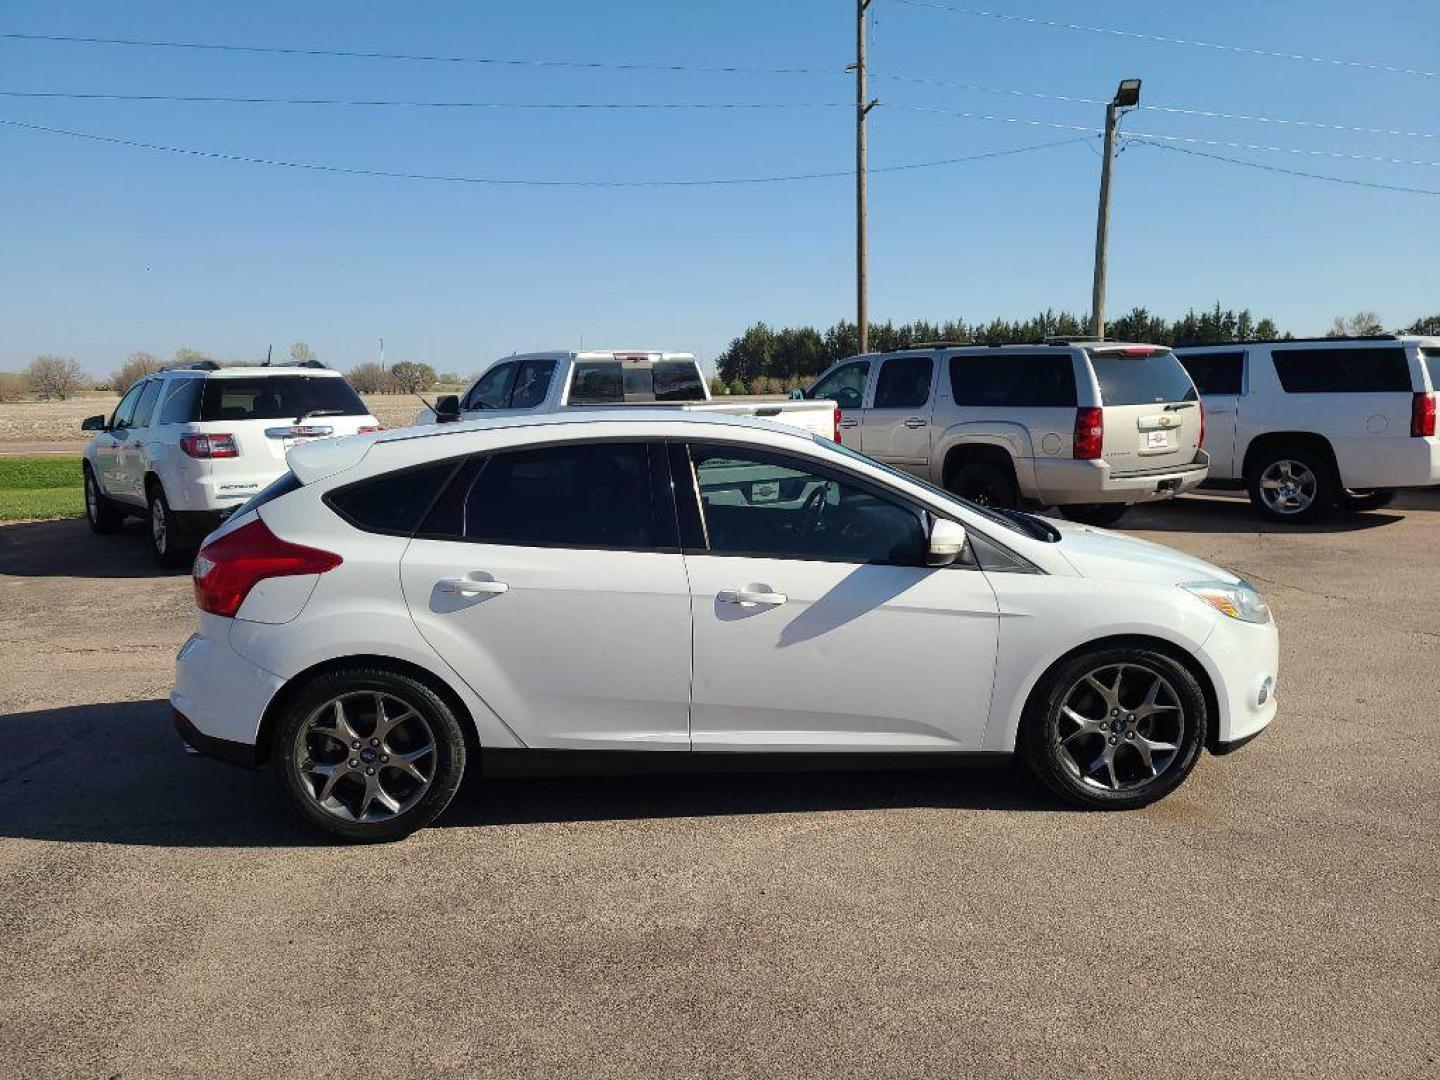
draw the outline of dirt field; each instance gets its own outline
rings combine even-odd
[[[1258,582],[1277,611],[1283,638],[1279,721],[1261,739],[1226,759],[1206,758],[1181,792],[1141,813],[1102,814],[1068,811],[1003,772],[493,782],[468,791],[440,824],[399,845],[358,849],[326,844],[289,816],[271,778],[184,755],[168,724],[171,660],[193,621],[187,577],[155,572],[137,524],[118,537],[94,538],[79,521],[0,527],[0,667],[6,674],[0,774],[0,1063],[4,1075],[58,1077],[345,1075],[376,1061],[387,1076],[466,1077],[1432,1077],[1440,1073],[1440,622],[1440,492],[1409,496],[1402,508],[1299,531],[1259,528],[1242,503],[1195,497],[1132,515],[1133,531],[1241,570]]]

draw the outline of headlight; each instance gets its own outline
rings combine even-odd
[[[1203,581],[1184,584],[1180,587],[1229,617],[1252,623],[1263,624],[1273,621],[1270,609],[1258,592],[1247,582],[1230,583],[1215,581]]]

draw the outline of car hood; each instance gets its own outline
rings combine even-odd
[[[1050,521],[1061,535],[1057,549],[1082,576],[1095,579],[1125,581],[1146,581],[1164,584],[1178,584],[1199,581],[1223,581],[1233,583],[1240,580],[1236,575],[1205,561],[1168,547],[1107,530],[1061,521]]]

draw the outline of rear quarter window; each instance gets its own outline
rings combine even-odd
[[[1440,390],[1440,350],[1421,350],[1420,356],[1428,374],[1431,390]]]
[[[389,534],[410,535],[415,531],[459,465],[459,461],[453,459],[399,470],[350,484],[327,493],[323,500],[331,509],[350,524],[362,530]]]
[[[367,409],[358,395],[343,378],[331,376],[267,376],[206,379],[202,397],[201,421],[232,421],[285,419],[292,420],[321,410],[326,415],[367,415]]]
[[[1101,392],[1102,405],[1110,406],[1140,405],[1197,400],[1198,394],[1190,376],[1173,353],[1167,350],[1143,355],[1125,355],[1121,353],[1094,353],[1090,358]]]
[[[1275,349],[1272,355],[1276,372],[1284,391],[1288,393],[1348,393],[1411,392],[1411,377],[1404,347],[1353,347],[1349,348],[1305,348]]]
[[[952,394],[957,404],[970,406],[1073,407],[1078,403],[1071,354],[1064,352],[1050,354],[973,354],[951,356],[949,366]]]
[[[1239,395],[1242,391],[1244,363],[1244,353],[1239,351],[1184,354],[1179,356],[1180,361],[1192,378],[1201,396],[1228,395]]]
[[[198,420],[200,413],[200,401],[204,383],[204,379],[194,378],[177,378],[172,381],[170,391],[161,408],[158,423],[166,424],[189,423]]]

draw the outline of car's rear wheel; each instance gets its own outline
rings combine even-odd
[[[380,842],[400,839],[433,821],[452,801],[465,770],[466,752],[464,736],[454,713],[432,689],[414,678],[384,669],[356,667],[321,675],[288,702],[275,730],[272,756],[282,787],[303,817],[327,832],[357,842]]]
[[[981,506],[999,508],[1016,508],[1019,504],[1018,485],[1012,469],[993,461],[970,461],[956,466],[950,475],[946,487],[953,493]]]
[[[158,482],[151,482],[148,493],[148,512],[147,519],[152,550],[160,565],[169,568],[175,568],[187,565],[193,555],[193,543],[183,533],[173,513],[170,509],[162,487]]]
[[[1323,517],[1335,506],[1337,492],[1333,471],[1325,456],[1306,446],[1282,446],[1260,452],[1252,463],[1247,478],[1250,499],[1261,514],[1271,520],[1297,524],[1313,521]]]
[[[87,521],[91,530],[98,534],[114,533],[120,529],[124,522],[125,514],[101,493],[92,470],[87,465],[83,471],[85,505]]]
[[[1029,768],[1047,787],[1070,802],[1093,808],[1126,809],[1145,805],[1168,794],[1183,781],[1198,760],[1208,721],[1204,695],[1193,675],[1173,658],[1149,648],[1120,646],[1099,649],[1076,656],[1051,673],[1027,709],[1020,736],[1020,751]]]
[[[1099,527],[1107,527],[1115,524],[1121,519],[1129,508],[1127,504],[1118,503],[1108,504],[1078,504],[1060,505],[1059,510],[1068,520]]]
[[[1336,497],[1336,508],[1343,512],[1361,512],[1385,508],[1395,499],[1396,491],[1391,489],[1345,489]]]

